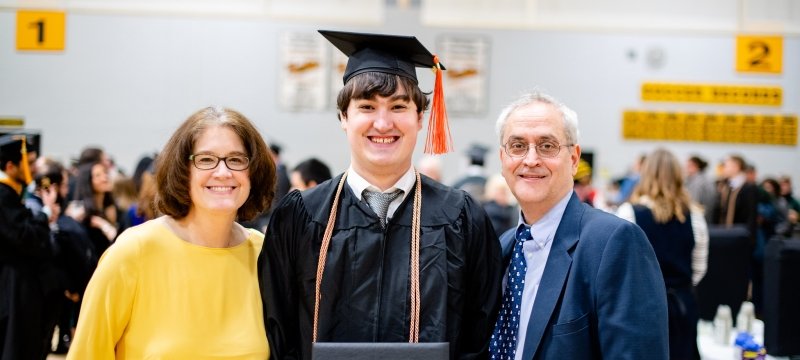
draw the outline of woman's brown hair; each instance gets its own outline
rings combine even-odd
[[[276,168],[265,142],[253,124],[240,113],[232,109],[216,107],[207,107],[191,115],[173,134],[156,160],[155,175],[157,190],[155,201],[156,207],[161,213],[180,219],[187,215],[191,206],[189,180],[191,162],[189,158],[193,153],[195,144],[199,136],[207,129],[217,126],[227,127],[236,133],[241,139],[250,162],[248,170],[251,183],[250,193],[246,201],[237,211],[238,220],[250,220],[265,210],[270,204],[275,194]]]
[[[681,166],[676,157],[666,149],[658,149],[647,155],[640,170],[640,180],[631,197],[631,203],[637,203],[643,198],[650,198],[645,202],[651,210],[657,223],[665,223],[676,217],[682,224],[686,218],[685,213],[693,206],[698,206],[692,202],[689,194],[683,184],[683,175]]]

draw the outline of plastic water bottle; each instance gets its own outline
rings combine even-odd
[[[736,327],[738,331],[752,333],[753,331],[753,320],[755,320],[754,306],[753,303],[745,301],[742,304],[736,319]]]
[[[728,345],[730,340],[730,334],[732,327],[732,315],[730,307],[726,305],[718,305],[717,312],[713,321],[714,325],[714,337],[717,343],[723,345]]]

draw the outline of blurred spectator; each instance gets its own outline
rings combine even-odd
[[[138,161],[133,174],[132,178],[134,182],[137,194],[141,191],[142,183],[142,178],[143,174],[149,172],[151,175],[153,172],[153,164],[155,156],[155,153],[152,157],[148,155],[144,156]]]
[[[130,226],[135,226],[144,223],[145,221],[154,219],[158,216],[155,205],[155,197],[157,190],[154,174],[154,168],[155,162],[151,162],[150,166],[146,170],[141,173],[140,180],[141,183],[136,202],[128,209],[127,216]]]
[[[315,158],[310,158],[298,164],[292,171],[290,178],[292,189],[303,190],[312,188],[330,179],[331,177],[331,173],[327,165]]]
[[[703,207],[706,221],[713,224],[713,212],[719,199],[714,180],[708,177],[705,171],[708,165],[707,161],[695,155],[689,158],[685,166],[686,172],[686,188],[693,200]]]
[[[574,184],[574,189],[579,200],[589,205],[594,207],[594,199],[596,192],[592,185],[592,171],[591,167],[587,161],[583,159],[579,159],[578,166],[575,175],[573,176]]]
[[[288,175],[287,165],[281,160],[280,154],[282,150],[281,146],[275,143],[269,145],[270,152],[277,167],[277,181],[274,198],[272,204],[271,209],[274,209],[277,204],[289,191],[291,184]]]
[[[65,214],[61,214],[57,220],[57,230],[53,238],[54,244],[54,264],[64,278],[63,296],[59,295],[53,306],[52,314],[57,318],[57,323],[51,324],[59,327],[58,343],[54,352],[62,354],[66,353],[69,347],[77,321],[81,300],[87,284],[97,264],[98,256],[88,235],[80,223]],[[37,186],[37,194],[48,187],[53,187],[57,189],[57,202],[61,208],[67,209],[66,197],[68,193],[69,173],[59,162],[46,157],[41,157],[36,161],[37,175],[35,179]],[[51,326],[48,330],[51,339],[54,330]]]
[[[692,359],[698,351],[696,342],[698,314],[697,305],[693,292],[693,286],[698,284],[706,272],[708,251],[708,230],[701,208],[690,197],[683,185],[683,176],[680,164],[675,156],[665,149],[659,149],[648,155],[641,168],[640,180],[631,197],[630,202],[620,205],[618,215],[641,226],[655,251],[667,290],[667,301],[669,317],[669,349],[670,359]]]
[[[624,177],[619,180],[619,187],[615,199],[613,199],[613,205],[619,205],[627,201],[638,183],[640,178],[639,171],[645,159],[645,155],[640,155],[631,166],[630,171]]]
[[[132,225],[129,220],[127,215],[130,209],[135,203],[138,197],[135,183],[133,179],[124,175],[120,175],[113,181],[112,188],[112,198],[114,199],[117,210],[118,228],[118,232],[124,231],[124,230]]]
[[[751,299],[754,305],[757,317],[761,311],[761,285],[763,278],[763,243],[759,245],[757,220],[758,216],[758,203],[759,189],[756,184],[748,182],[746,173],[747,165],[743,158],[738,155],[730,155],[723,161],[722,172],[723,180],[720,185],[719,211],[715,211],[717,223],[728,226],[739,224],[745,225],[748,230],[752,256],[750,265],[751,293]]]
[[[77,220],[81,222],[89,235],[98,254],[102,254],[114,240],[118,234],[117,223],[117,209],[112,194],[112,184],[108,176],[108,170],[102,162],[84,164],[79,166],[76,179],[75,192],[76,207],[83,208],[82,215],[80,210],[76,211]]]
[[[0,213],[0,359],[43,359],[48,352],[51,338],[48,333],[56,319],[52,314],[54,300],[61,296],[63,285],[52,265],[53,248],[50,227],[55,225],[61,209],[57,204],[57,190],[54,186],[41,189],[37,195],[42,201],[41,211],[31,211],[23,205],[23,192],[32,179],[28,158],[26,134],[13,134],[0,137]]]
[[[518,214],[515,207],[512,203],[513,196],[504,178],[500,174],[496,174],[489,177],[486,183],[484,192],[485,198],[482,204],[484,209],[487,214],[498,237],[504,232],[517,224]]]
[[[417,162],[416,169],[423,175],[427,176],[432,179],[438,182],[442,182],[442,165],[441,160],[438,156],[434,155],[428,155],[426,154]]]
[[[480,144],[472,143],[466,152],[469,162],[465,176],[458,180],[453,184],[453,188],[465,190],[468,194],[470,194],[477,202],[484,198],[484,190],[487,179],[484,170],[484,166],[485,156],[488,148]]]
[[[789,209],[787,214],[787,218],[789,227],[786,231],[787,236],[791,234],[796,229],[800,229],[798,225],[800,221],[800,202],[793,196],[791,178],[788,176],[783,176],[779,179],[780,191],[781,196],[785,198]]]

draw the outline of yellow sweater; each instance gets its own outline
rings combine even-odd
[[[256,264],[263,243],[264,235],[252,229],[246,242],[231,248],[209,248],[195,245],[181,240],[163,223],[164,219],[156,219],[126,230],[104,254],[85,292],[75,338],[67,358],[76,360],[99,359],[268,359],[269,352],[263,319]]]

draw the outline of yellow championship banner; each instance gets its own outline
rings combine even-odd
[[[736,68],[737,72],[782,74],[783,46],[783,36],[758,36],[742,35],[736,37]]]
[[[759,144],[796,146],[798,135],[798,116],[794,114],[752,114],[730,113],[674,112],[657,111],[625,110],[622,117],[622,135],[625,140],[649,140]]]
[[[65,12],[61,11],[36,11],[21,10],[17,11],[16,42],[17,50],[30,51],[60,51],[65,49]]]
[[[24,120],[23,118],[13,117],[4,117],[0,116],[0,128],[20,128],[24,127]]]
[[[641,97],[643,101],[680,102],[711,103],[720,104],[745,105],[781,106],[783,95],[781,87],[771,86],[752,86],[730,85],[698,84],[644,82],[641,88]]]

